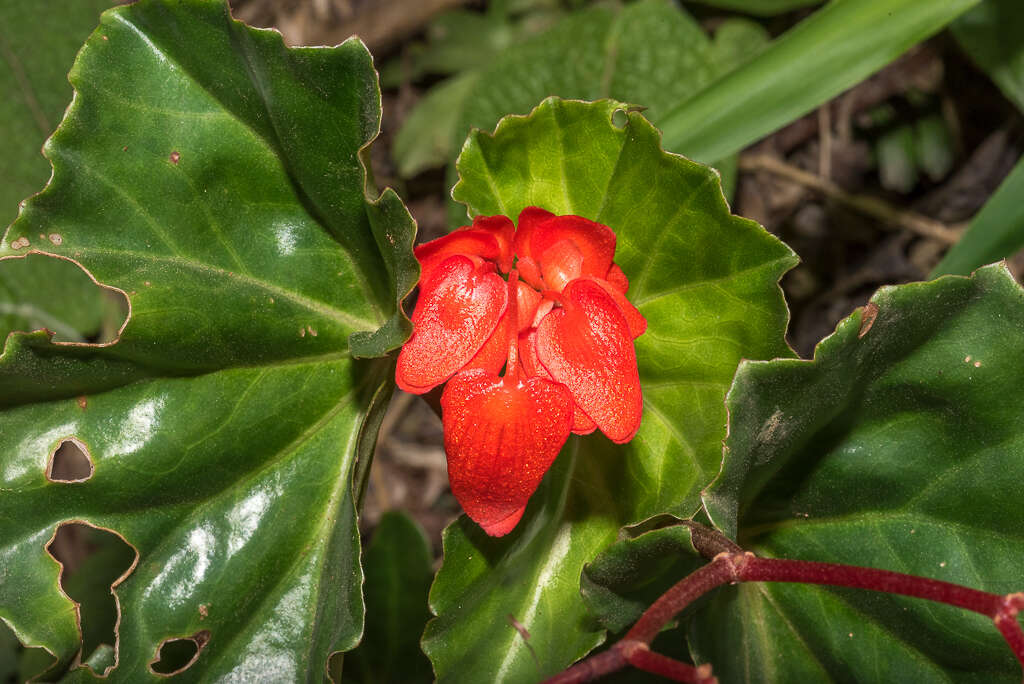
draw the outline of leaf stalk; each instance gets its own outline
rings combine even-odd
[[[720,533],[689,521],[695,548],[706,556],[713,554],[711,561],[673,585],[646,610],[623,638],[608,650],[578,663],[552,678],[546,680],[546,684],[575,684],[592,681],[630,665],[674,681],[707,684],[718,683],[707,663],[697,667],[671,659],[650,650],[650,644],[666,624],[698,598],[723,584],[745,582],[783,582],[813,584],[862,589],[925,599],[969,610],[989,617],[1002,635],[1017,659],[1024,667],[1024,633],[1018,620],[1019,613],[1024,610],[1024,592],[999,595],[944,581],[881,569],[813,561],[759,557],[748,551],[743,551]]]

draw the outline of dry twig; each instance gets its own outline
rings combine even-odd
[[[887,225],[904,229],[919,235],[948,244],[954,244],[959,240],[965,228],[964,226],[951,227],[915,212],[899,209],[878,198],[850,193],[841,188],[833,182],[786,163],[778,158],[762,154],[740,156],[739,168],[744,172],[765,171],[817,192],[864,215],[874,218]]]

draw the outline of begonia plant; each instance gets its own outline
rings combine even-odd
[[[631,102],[548,98],[465,139],[452,195],[467,215],[449,234],[415,246],[416,225],[396,191],[372,187],[366,152],[380,129],[381,97],[371,55],[357,38],[332,48],[290,48],[277,33],[240,24],[223,0],[144,0],[105,12],[69,73],[75,97],[44,150],[54,172],[44,189],[24,202],[0,241],[0,281],[71,269],[79,285],[127,307],[109,341],[47,327],[68,301],[33,303],[42,324],[14,309],[0,356],[0,619],[19,644],[47,661],[27,677],[65,681],[326,681],[584,682],[630,667],[674,681],[1019,681],[1024,655],[1024,506],[1024,433],[1018,407],[1024,381],[1024,292],[1002,264],[971,275],[885,288],[839,324],[810,360],[797,359],[785,340],[788,312],[778,281],[798,261],[792,250],[753,221],[731,214],[716,170],[664,149],[660,131]],[[451,490],[466,513],[446,527],[439,570],[415,524],[394,512],[385,516],[364,551],[359,526],[378,430],[394,390],[438,397]],[[72,598],[55,548],[60,531],[73,523],[106,532],[131,558],[109,588],[116,608],[114,642],[86,650],[89,613]],[[897,43],[936,29],[968,5],[885,0]],[[828,6],[813,21],[832,27],[874,4],[853,0]],[[80,476],[63,476],[60,460],[71,449],[88,464]],[[724,156],[744,131],[703,141]],[[649,0],[637,12],[676,10]]]

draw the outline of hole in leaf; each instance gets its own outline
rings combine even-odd
[[[85,445],[77,439],[70,438],[63,441],[51,456],[47,468],[46,475],[49,480],[56,482],[84,482],[93,476],[94,468],[92,460]]]
[[[210,637],[210,630],[202,630],[189,637],[165,639],[158,647],[156,659],[150,663],[150,670],[158,675],[171,676],[176,675],[186,670],[195,663]]]
[[[345,652],[338,651],[329,655],[328,660],[327,669],[329,681],[333,683],[337,683],[342,682],[342,678],[344,667],[344,660]]]
[[[79,522],[67,522],[60,525],[52,540],[45,548],[61,564],[60,585],[65,594],[77,604],[82,637],[82,660],[88,664],[105,663],[101,666],[104,670],[111,664],[106,657],[93,657],[99,650],[101,655],[111,647],[116,647],[118,622],[120,611],[114,589],[133,570],[137,557],[137,552],[116,533]]]
[[[622,129],[628,124],[629,120],[628,114],[626,110],[620,108],[612,112],[612,124],[617,128]]]
[[[11,331],[29,332],[46,328],[54,333],[52,341],[62,343],[106,344],[116,340],[130,312],[127,296],[120,290],[99,284],[76,262],[69,259],[43,254],[30,254],[23,257],[3,258],[0,262],[0,328],[0,346]],[[49,241],[42,248],[53,246]]]

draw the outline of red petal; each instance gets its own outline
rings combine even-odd
[[[491,335],[472,359],[464,365],[462,369],[470,369],[479,368],[495,374],[499,373],[506,362],[509,352],[510,326],[513,322],[507,308]]]
[[[537,329],[537,356],[554,380],[563,384],[568,388],[575,402],[613,442],[621,443],[629,441],[639,428],[643,404],[635,354],[627,321],[613,300],[601,286],[589,279],[577,279],[568,284],[564,292],[563,307],[552,310],[540,323]]]
[[[513,244],[515,227],[510,219],[502,214],[493,216],[477,216],[474,220],[472,226],[460,228],[459,231],[469,231],[482,230],[494,236],[498,243],[499,249],[498,261],[500,270],[505,273],[509,272],[512,268]]]
[[[634,340],[646,331],[647,326],[647,322],[645,318],[639,311],[614,284],[609,281],[585,276],[583,279],[593,282],[601,286],[617,305],[627,321],[631,336]]]
[[[527,502],[569,436],[572,418],[572,399],[562,385],[538,378],[523,379],[513,384],[480,369],[459,373],[448,382],[441,399],[448,470],[452,491],[469,517],[476,522],[491,536],[503,536],[515,527],[524,512]]]
[[[548,289],[544,283],[538,264],[531,257],[524,257],[520,255],[517,260],[516,265],[522,280],[523,280],[538,290],[543,290]]]
[[[542,274],[547,288],[560,293],[570,281],[581,276],[584,257],[570,240],[563,240],[554,244],[544,252],[540,260]]]
[[[396,371],[396,382],[401,389],[410,393],[421,394],[444,382],[472,359],[491,336],[505,311],[507,300],[507,284],[485,264],[479,265],[467,256],[456,255],[448,258],[435,269],[433,277],[421,285],[421,293],[412,317],[415,332],[399,353]]]
[[[581,274],[604,278],[612,265],[616,246],[616,238],[614,232],[608,227],[581,217],[572,215],[554,217],[542,222],[533,230],[530,245],[531,255],[540,262],[543,272],[547,266],[543,261],[546,252],[560,241],[567,240],[577,249],[582,256]],[[554,284],[548,283],[549,287]]]
[[[430,279],[432,271],[449,257],[456,254],[478,257],[487,260],[497,262],[503,273],[509,271],[512,263],[511,247],[515,228],[506,216],[481,216],[474,219],[473,225],[461,227],[452,233],[415,247],[414,253],[421,265],[421,283]]]
[[[421,287],[433,278],[435,269],[451,256],[458,255],[472,256],[491,261],[498,261],[501,251],[498,239],[488,231],[467,228],[466,230],[458,230],[445,236],[417,246],[414,251],[421,267]]]
[[[524,208],[518,216],[514,244],[514,251],[520,259],[533,257],[530,251],[530,242],[533,232],[538,225],[548,219],[555,217],[553,213],[537,207],[532,206]]]
[[[572,433],[582,435],[590,434],[597,429],[597,425],[579,406],[574,403],[573,422]]]
[[[546,379],[551,379],[550,375],[540,362],[537,356],[536,347],[536,329],[530,329],[519,334],[519,357],[527,377],[540,377]]]
[[[533,326],[533,319],[541,302],[541,295],[538,291],[521,281],[517,281],[517,307],[518,311],[517,315],[518,321],[517,333]]]
[[[533,320],[530,326],[535,328],[543,318],[554,306],[555,302],[551,299],[544,298],[538,306]]]
[[[608,281],[623,294],[628,293],[629,282],[623,271],[617,264],[613,263],[604,279]]]
[[[538,377],[551,380],[551,376],[537,358],[536,343],[537,334],[535,328],[519,335],[519,351],[524,370],[528,377]],[[592,433],[597,427],[596,423],[578,406],[573,402],[573,416],[572,433],[584,435]]]

